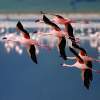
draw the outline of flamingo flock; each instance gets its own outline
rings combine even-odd
[[[16,30],[21,34],[14,36],[13,34],[12,36],[8,35],[2,37],[2,39],[4,42],[8,42],[13,41],[14,43],[18,43],[22,45],[27,49],[30,56],[30,57],[35,64],[38,64],[37,49],[37,47],[41,47],[46,49],[50,51],[53,48],[49,46],[49,45],[41,43],[40,44],[41,37],[45,37],[46,36],[50,37],[50,36],[56,39],[57,39],[56,45],[58,50],[58,54],[64,61],[64,63],[61,64],[61,66],[65,68],[70,67],[74,67],[80,69],[82,72],[82,79],[84,83],[84,85],[88,90],[93,79],[93,75],[92,72],[100,73],[100,71],[92,68],[93,66],[92,62],[95,61],[100,62],[100,60],[92,58],[93,57],[88,56],[87,51],[82,47],[77,43],[79,43],[79,39],[74,36],[73,28],[71,24],[72,23],[76,21],[71,20],[60,15],[46,13],[41,11],[42,19],[38,19],[34,22],[37,23],[42,23],[47,25],[51,27],[51,29],[48,33],[40,32],[40,35],[37,31],[36,34],[40,37],[39,40],[35,39],[32,39],[30,34],[29,33],[24,27],[20,21],[18,21],[16,25]],[[75,57],[68,57],[68,54],[66,54],[66,46],[67,44],[70,51],[71,51],[74,56]],[[67,62],[67,59],[74,60],[76,61],[75,64],[69,65],[65,63],[66,60]],[[62,25],[64,26],[64,30],[58,26]],[[48,18],[49,17],[46,17],[50,15],[54,18],[50,19]],[[19,50],[19,48],[16,49]]]

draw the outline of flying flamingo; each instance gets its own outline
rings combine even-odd
[[[43,21],[47,24],[53,27],[53,33],[57,33],[57,35],[59,38],[58,45],[59,43],[58,47],[59,45],[60,54],[63,54],[61,55],[65,61],[66,59],[65,51],[66,41],[66,37],[69,38],[69,36],[67,36],[67,32],[65,32],[61,31],[61,30],[56,24],[51,21],[44,15],[43,16]],[[73,42],[69,44],[71,44],[72,45],[68,45],[70,50],[71,50],[72,53],[74,53],[74,55],[78,57],[81,61],[83,61],[80,56],[76,53],[73,47],[73,43],[75,42],[76,42],[76,40],[72,41],[74,40],[71,41],[69,42]],[[72,36],[72,38],[73,38],[73,37]],[[82,50],[83,50],[83,49],[82,48]]]
[[[31,41],[28,42],[30,42],[29,48],[28,49],[30,50],[28,50],[32,60],[34,62],[37,64],[36,50],[35,45],[33,44],[31,44]],[[29,33],[23,28],[23,26],[19,20],[16,26],[17,28],[17,29],[21,31],[23,35],[23,37],[27,40],[30,40],[30,37]]]
[[[76,59],[76,63],[72,65],[64,64],[66,63],[62,64],[62,66],[67,67],[75,67],[81,70],[82,72],[82,79],[84,82],[84,86],[88,89],[89,89],[90,83],[93,79],[92,71],[97,72],[95,73],[100,73],[100,71],[96,70],[92,68],[92,64],[93,58],[92,58],[88,56],[87,56],[86,52],[80,51],[79,54],[83,60],[85,62],[83,62],[79,59],[76,57],[68,57],[68,59]],[[96,61],[96,60],[95,59],[95,61]]]
[[[41,47],[42,47],[48,50],[52,50],[51,49],[49,46],[42,44],[41,44],[36,40],[34,38],[34,40],[30,38],[30,36],[28,32],[23,28],[23,26],[19,20],[16,26],[18,30],[22,32],[23,38],[24,39],[19,42],[27,44],[29,45],[29,50],[28,50],[32,60],[33,60],[33,63],[34,61],[37,65],[36,49],[35,45]]]
[[[17,28],[17,29],[21,31],[23,36],[24,37],[14,37],[14,39],[10,37],[6,37],[6,36],[2,38],[4,40],[16,42],[22,44],[26,45],[26,46],[28,49],[28,51],[30,55],[33,62],[37,64],[36,50],[35,45],[33,44],[37,44],[37,42],[32,40],[31,38],[30,40],[30,35],[29,34],[23,27],[23,26],[19,20],[16,26]]]
[[[72,47],[69,47],[70,51],[75,55],[82,61],[81,57],[79,56],[78,55],[75,50],[75,49],[82,50],[84,53],[85,50],[83,48],[76,44],[75,39],[73,32],[73,28],[71,24],[71,22],[75,22],[73,20],[67,19],[66,19],[60,15],[52,14],[50,14],[54,16],[53,21],[53,22],[64,25],[65,27],[65,33],[66,31],[69,38],[72,42]],[[50,13],[45,13],[41,11],[41,14],[48,14]]]
[[[61,57],[65,60],[66,60],[65,45],[66,47],[66,40],[65,36],[62,35],[61,30],[56,24],[51,21],[44,15],[43,14],[43,19],[44,23],[49,25],[54,28],[53,29],[52,33],[56,33],[58,38],[58,46]]]

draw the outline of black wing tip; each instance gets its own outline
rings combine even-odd
[[[17,23],[17,26],[21,25],[21,22],[19,20]]]
[[[90,87],[91,83],[93,79],[92,71],[88,69],[86,69],[84,73],[84,85],[88,90]]]
[[[31,57],[32,62],[36,64],[38,64],[37,59],[34,59]]]
[[[38,64],[36,54],[35,50],[35,46],[33,45],[31,45],[29,51],[29,52],[31,56],[32,61],[36,64]]]
[[[50,21],[43,13],[43,21],[46,22],[50,22]]]
[[[90,88],[90,82],[89,84],[85,83],[84,84],[85,87],[88,91]]]
[[[67,57],[62,58],[65,60],[67,60]]]
[[[36,56],[35,58],[31,56],[31,58],[33,62],[33,63],[38,64]]]
[[[62,60],[67,60],[67,56],[66,55],[62,55],[62,53],[60,57],[64,59]]]
[[[84,85],[87,90],[89,90],[90,84],[90,80],[86,79],[84,79]]]
[[[62,37],[62,39],[59,45],[60,54],[63,59],[66,60],[67,60],[67,58],[65,50],[66,45],[66,41],[65,37]]]
[[[39,62],[35,61],[34,60],[35,64],[39,64],[37,63]]]
[[[67,57],[61,57],[65,60],[67,60]]]
[[[38,64],[36,57],[35,59],[31,56],[32,61],[36,64]]]
[[[26,31],[20,21],[18,21],[17,25],[16,25],[19,30],[23,32],[30,38],[30,36],[28,32],[27,33],[27,29]]]
[[[89,86],[85,86],[87,90],[89,90]]]
[[[60,31],[61,30],[58,25],[57,25],[54,23],[44,15],[43,16],[43,20],[45,23],[46,24],[51,25],[55,30]]]
[[[23,30],[23,26],[19,20],[16,26],[21,30]]]

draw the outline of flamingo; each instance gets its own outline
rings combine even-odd
[[[19,20],[17,24],[17,26],[16,24],[18,31],[19,29],[22,33],[24,38],[23,42],[27,42],[25,41],[30,42],[29,45],[28,50],[32,60],[34,62],[37,64],[36,50],[35,46],[32,42],[31,44],[32,41],[30,40],[30,36],[28,32],[23,28],[23,26]],[[35,42],[35,41],[34,40],[34,42]]]
[[[97,72],[95,73],[100,73],[100,71],[98,71],[92,68],[92,63],[93,59],[91,57],[87,56],[86,52],[80,51],[79,54],[83,60],[85,62],[79,61],[81,60],[75,57],[68,57],[68,59],[76,59],[76,63],[71,65],[65,64],[65,63],[61,65],[64,67],[75,67],[81,70],[82,72],[82,79],[84,82],[84,86],[88,89],[89,89],[91,81],[93,80],[93,76],[92,71]]]
[[[53,14],[49,13],[48,13],[41,11],[39,12],[42,14],[44,14],[53,15],[54,17],[52,21],[57,23],[58,24],[63,24],[71,22],[74,22],[72,20],[68,19],[66,19],[60,15],[56,14],[51,13]]]
[[[59,38],[60,36],[59,41],[59,45],[60,53],[63,55],[65,55],[65,51],[66,41],[65,37],[70,38],[72,39],[71,42],[72,42],[70,46],[69,44],[69,47],[70,51],[82,61],[83,61],[81,58],[74,49],[73,44],[74,43],[75,44],[75,41],[76,41],[74,37],[73,39],[73,37],[72,34],[70,37],[69,34],[67,35],[68,32],[62,32],[60,28],[54,23],[48,19],[44,14],[43,16],[43,21],[47,24],[53,27],[54,30],[53,30],[55,34],[56,32]],[[64,59],[65,60],[67,59],[65,57],[67,56],[62,56]],[[75,46],[75,47],[79,48],[78,45],[75,45]],[[84,51],[86,50],[82,49],[80,49]],[[61,38],[62,37],[64,38]],[[74,39],[74,42],[73,40]],[[62,48],[62,49],[61,50],[61,48]]]
[[[44,23],[49,25],[54,28],[53,29],[52,33],[57,33],[58,39],[58,46],[60,54],[61,58],[62,57],[65,61],[67,57],[66,56],[65,50],[66,42],[65,36],[62,35],[61,30],[56,24],[51,21],[44,15],[43,14],[43,19]]]
[[[53,21],[59,24],[61,24],[65,26],[65,30],[68,34],[69,38],[72,42],[72,47],[69,47],[70,51],[79,58],[80,58],[81,62],[82,61],[81,57],[77,55],[76,51],[75,50],[75,49],[82,50],[84,53],[85,49],[76,44],[78,43],[72,41],[75,41],[75,37],[73,33],[73,28],[71,24],[71,22],[75,22],[69,19],[66,19],[60,15],[55,15],[55,18],[54,16]]]
[[[29,45],[29,50],[28,50],[32,60],[33,60],[33,63],[34,61],[37,65],[36,49],[35,45],[41,47],[42,47],[48,50],[49,51],[52,49],[48,46],[43,44],[41,44],[36,40],[34,38],[34,40],[30,38],[30,36],[28,32],[23,28],[23,26],[19,20],[17,24],[18,25],[16,25],[18,30],[22,32],[23,38],[24,39],[19,42],[23,43],[24,41],[24,43]]]

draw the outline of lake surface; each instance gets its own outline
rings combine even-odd
[[[81,79],[81,74],[80,70],[73,68],[68,68],[64,69],[59,65],[63,62],[59,55],[57,51],[57,48],[53,48],[50,52],[44,49],[40,49],[40,52],[38,56],[38,63],[37,65],[32,62],[25,48],[22,55],[19,55],[13,50],[8,54],[5,49],[3,43],[0,43],[0,89],[0,100],[67,100],[65,99],[71,100],[75,99],[76,100],[95,100],[96,98],[99,100],[100,98],[100,74],[93,73],[93,77],[94,77],[93,81],[91,84],[90,90],[86,90],[86,89],[83,85],[83,83]],[[81,46],[85,48],[90,56],[97,58],[100,54],[96,49],[91,47],[89,41],[82,41],[81,39]],[[96,69],[100,69],[100,63],[94,62],[93,63],[93,68]],[[69,48],[66,48],[66,52],[68,56],[73,56],[68,49]],[[66,63],[71,63],[70,61],[66,61]]]
[[[57,48],[53,48],[50,52],[44,49],[40,49],[40,52],[38,56],[38,63],[37,65],[32,62],[28,54],[26,49],[22,48],[24,50],[22,55],[18,55],[13,49],[9,54],[7,53],[3,43],[0,42],[0,100],[97,100],[95,99],[100,100],[100,74],[93,73],[94,78],[92,83],[91,84],[90,90],[86,90],[81,79],[81,74],[80,70],[73,68],[68,68],[64,69],[60,66],[61,62],[63,62],[59,55],[57,51]],[[89,12],[87,13],[94,12],[92,13],[97,12],[99,13],[100,5],[100,0],[0,0],[0,12],[3,13],[18,13],[22,12],[23,13],[38,12],[41,10],[45,11],[58,12],[65,12],[63,13],[72,12]],[[88,40],[81,40],[81,46],[85,48],[90,56],[97,58],[100,53],[95,49],[97,48],[92,48]],[[93,68],[96,69],[100,69],[100,63],[94,62],[93,63]],[[68,49],[69,48],[66,48],[66,52],[68,56],[73,56]],[[71,63],[70,61],[66,61],[66,63]]]

